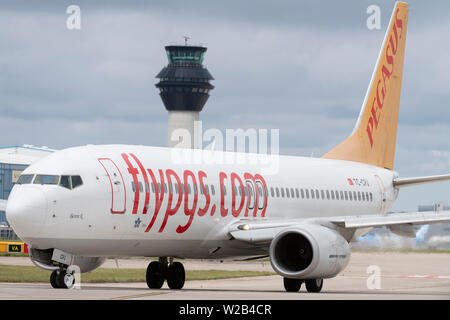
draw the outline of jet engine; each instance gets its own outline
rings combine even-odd
[[[60,265],[52,259],[54,249],[41,250],[32,248],[30,250],[30,258],[33,263],[37,266],[41,268],[49,271],[58,270]],[[73,256],[71,265],[79,267],[81,273],[89,272],[94,270],[102,265],[106,259],[106,257],[93,257],[77,256]]]
[[[333,230],[319,225],[308,224],[304,224],[294,227],[285,229],[276,235],[272,241],[270,247],[270,255],[272,267],[277,273],[286,278],[301,279],[316,279],[331,278],[335,276],[347,266],[350,258],[350,248],[348,242],[337,232]]]

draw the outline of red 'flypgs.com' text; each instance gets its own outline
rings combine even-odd
[[[147,214],[150,201],[150,191],[148,187],[152,182],[155,197],[153,215],[144,232],[149,232],[152,228],[161,209],[166,193],[168,198],[163,221],[158,232],[162,232],[165,228],[169,217],[175,215],[183,204],[187,221],[185,225],[179,225],[176,230],[177,233],[184,233],[191,226],[195,216],[203,216],[209,212],[209,216],[214,216],[217,204],[213,204],[211,194],[206,186],[208,177],[204,171],[199,170],[195,173],[190,170],[186,170],[180,175],[171,169],[159,170],[146,169],[136,155],[123,153],[122,157],[126,164],[135,186],[139,185],[139,177],[141,175],[146,185],[144,203],[141,214]],[[259,208],[261,212],[261,217],[265,216],[268,198],[266,180],[259,174],[251,174],[247,172],[240,175],[234,172],[229,173],[219,172],[220,215],[225,218],[229,213],[236,218],[243,213],[244,217],[252,216],[256,218]],[[141,191],[137,186],[134,190],[134,197],[132,214],[137,214],[141,198]],[[231,185],[231,206],[227,208],[226,201],[227,195],[225,185]],[[204,207],[199,207],[199,197],[204,197],[205,203]],[[190,193],[190,186],[191,184],[196,192]],[[190,208],[189,201],[191,195],[193,199]],[[168,190],[162,186],[167,182]],[[238,189],[240,201],[238,201]]]

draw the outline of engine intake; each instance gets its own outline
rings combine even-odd
[[[350,248],[346,240],[337,232],[333,230],[322,226],[310,224],[305,224],[283,230],[273,239],[270,248],[270,254],[272,266],[277,273],[286,278],[306,279],[329,278],[334,277],[346,267],[350,258]]]

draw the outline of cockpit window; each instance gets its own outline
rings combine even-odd
[[[65,175],[61,176],[61,177],[59,185],[68,189],[72,189],[71,185],[70,176],[66,176]]]
[[[36,177],[34,181],[34,184],[51,185],[57,185],[59,181],[59,176],[55,175],[36,175]]]
[[[82,180],[80,176],[71,176],[72,186],[73,190],[74,189],[79,186],[83,184]]]
[[[20,175],[20,176],[17,181],[16,183],[19,184],[30,184],[32,182],[34,175],[32,174],[28,174],[24,175]]]

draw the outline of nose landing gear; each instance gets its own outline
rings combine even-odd
[[[167,259],[167,257],[162,257],[157,261],[152,261],[147,268],[146,279],[147,284],[150,289],[160,289],[166,279],[168,285],[170,289],[182,289],[184,285],[185,281],[185,271],[183,265],[179,262],[173,262],[173,258]]]
[[[62,289],[68,289],[72,288],[75,282],[75,279],[74,274],[64,269],[58,269],[60,270],[55,270],[51,273],[50,280],[50,284],[51,284],[53,288]]]

